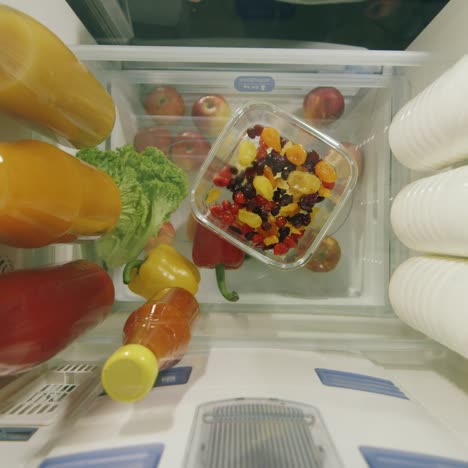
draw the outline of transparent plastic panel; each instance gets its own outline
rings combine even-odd
[[[260,467],[277,468],[335,468],[343,466],[339,459],[330,437],[322,421],[317,409],[309,406],[276,399],[240,399],[228,400],[201,405],[198,409],[193,423],[191,436],[184,465],[188,468],[256,468]]]

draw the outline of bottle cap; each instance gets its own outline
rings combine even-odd
[[[130,344],[121,347],[108,358],[102,370],[101,379],[104,389],[113,400],[130,403],[142,399],[150,391],[153,386],[159,371],[159,367],[157,359],[153,352],[145,346],[137,344]]]

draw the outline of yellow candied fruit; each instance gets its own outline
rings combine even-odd
[[[256,156],[256,152],[257,150],[255,144],[250,140],[243,140],[239,145],[238,151],[238,155],[239,163],[243,166],[248,166],[255,160]]]
[[[276,187],[284,190],[288,190],[289,189],[289,185],[288,182],[280,177],[280,178],[275,179],[276,181]]]
[[[272,127],[265,127],[261,133],[261,137],[267,146],[268,146],[279,152],[281,151],[281,143],[279,131]]]
[[[221,190],[214,188],[212,188],[208,193],[206,197],[205,202],[208,206],[209,205],[215,202],[221,194]]]
[[[316,193],[321,186],[321,182],[319,178],[313,174],[307,172],[295,170],[290,173],[287,180],[291,191],[301,194],[307,194]]]
[[[314,172],[321,181],[328,183],[332,183],[336,181],[337,177],[336,173],[333,167],[325,161],[322,160],[317,163],[314,168]]]
[[[280,154],[284,156],[285,155],[287,150],[294,145],[293,144],[291,141],[287,141],[283,148],[282,149],[280,153]]]
[[[274,244],[277,244],[279,242],[279,238],[276,236],[269,236],[264,239],[264,243],[266,246]]]
[[[240,209],[238,213],[238,220],[241,222],[246,224],[251,227],[255,229],[261,226],[262,222],[262,220],[260,216],[245,209]]]
[[[307,158],[307,153],[303,146],[299,144],[294,144],[286,150],[285,154],[287,159],[292,163],[296,165],[296,166],[300,166],[305,163],[305,162]]]
[[[254,188],[256,189],[257,194],[261,195],[262,196],[266,199],[268,200],[272,200],[273,196],[273,187],[271,183],[267,177],[263,176],[255,176],[255,177],[253,181]]]
[[[298,213],[299,213],[300,209],[300,206],[295,202],[294,202],[280,208],[280,210],[279,215],[282,216],[286,217],[293,216]]]
[[[318,195],[325,198],[329,198],[331,194],[331,190],[323,186],[321,186],[318,191]]]

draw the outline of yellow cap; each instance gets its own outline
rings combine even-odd
[[[104,389],[113,400],[129,403],[142,399],[152,388],[159,371],[159,366],[156,357],[153,352],[143,345],[135,344],[129,344],[121,347],[108,358],[102,370],[101,379]]]

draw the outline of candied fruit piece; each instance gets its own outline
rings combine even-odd
[[[282,148],[281,147],[280,136],[279,131],[272,127],[265,127],[262,131],[261,136],[262,140],[270,147],[279,152],[280,152]]]
[[[280,210],[280,216],[286,217],[293,216],[298,213],[299,213],[300,209],[300,206],[295,202],[294,202],[282,207]]]
[[[273,187],[268,178],[264,176],[256,176],[253,181],[253,185],[257,193],[264,197],[264,198],[268,200],[272,200],[273,196]]]
[[[210,189],[206,197],[205,202],[208,206],[209,205],[213,203],[218,199],[221,194],[221,192],[219,189],[213,188],[211,189]]]
[[[239,145],[238,151],[238,155],[239,163],[243,166],[248,166],[254,161],[256,157],[257,149],[255,145],[252,141],[248,140],[243,140]]]
[[[279,238],[276,236],[271,236],[264,238],[264,244],[268,246],[269,245],[273,245],[278,243],[279,242]]]
[[[273,173],[270,167],[269,166],[265,166],[263,170],[263,174],[270,182],[273,188],[274,187],[276,186],[276,181]]]
[[[314,169],[315,173],[319,178],[322,181],[327,183],[331,183],[335,182],[337,177],[334,168],[329,164],[325,161],[321,160],[316,164]]]
[[[292,192],[295,192],[301,195],[313,193],[317,192],[321,185],[320,179],[315,175],[308,172],[300,171],[295,170],[291,172],[288,177],[287,181]]]
[[[300,166],[305,163],[305,162],[307,158],[307,153],[303,146],[299,144],[294,144],[287,149],[285,153],[287,159],[292,163],[298,166]]]
[[[320,197],[329,198],[331,194],[331,190],[323,186],[321,186],[318,191],[318,194]]]
[[[262,222],[262,220],[260,216],[245,209],[240,209],[238,213],[238,218],[240,222],[244,223],[253,228],[257,228],[261,226]]]

